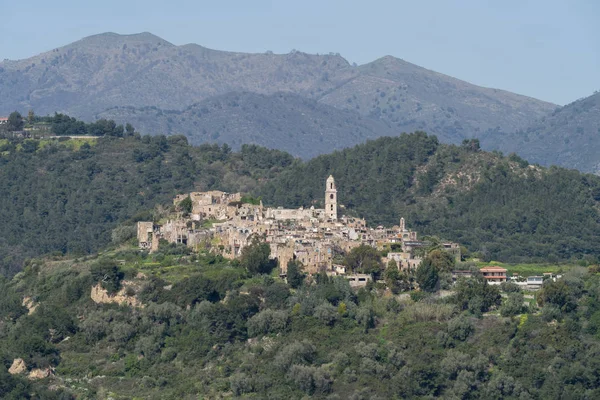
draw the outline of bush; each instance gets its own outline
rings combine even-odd
[[[81,299],[84,295],[89,293],[90,287],[92,282],[90,281],[92,280],[90,275],[85,275],[76,278],[68,282],[64,289],[65,303],[66,305],[70,305]]]
[[[568,312],[574,310],[577,306],[577,296],[579,289],[576,284],[577,282],[567,282],[566,277],[555,282],[551,281],[546,281],[538,294],[537,299],[539,305],[551,304],[561,309],[561,311]]]
[[[521,292],[521,288],[516,284],[512,282],[502,282],[500,286],[500,288],[503,292],[508,293],[514,293]]]
[[[410,297],[413,302],[419,302],[425,299],[427,299],[431,297],[431,296],[428,292],[422,291],[413,291],[411,292],[410,293]]]
[[[274,366],[283,370],[288,370],[291,365],[296,364],[309,364],[313,361],[316,354],[316,349],[314,345],[306,339],[301,342],[296,341],[283,347],[276,356],[274,360]]]
[[[267,309],[260,312],[249,319],[247,324],[248,330],[248,335],[251,337],[284,331],[287,327],[289,323],[289,316],[287,311],[278,311]]]
[[[447,331],[450,338],[454,340],[461,341],[465,341],[475,330],[474,325],[470,318],[463,315],[461,315],[456,318],[450,320],[447,325]]]
[[[500,308],[500,312],[503,317],[513,316],[520,314],[525,311],[524,300],[524,295],[520,291],[517,293],[510,293],[503,303]]]
[[[365,333],[371,328],[375,327],[375,314],[372,308],[368,305],[361,305],[356,311],[355,319],[359,325],[363,327]]]
[[[482,276],[477,275],[472,278],[464,279],[459,279],[455,287],[455,294],[453,300],[461,310],[468,310],[474,314],[479,315],[493,307],[501,304],[501,297],[500,292],[497,286],[489,285]]]
[[[331,390],[332,382],[329,373],[321,368],[301,365],[293,365],[290,369],[288,376],[298,387],[298,388],[310,395],[316,393],[327,393]]]
[[[114,262],[113,260],[107,259],[102,259],[91,266],[91,273],[93,281],[101,284],[101,285],[109,294],[113,294],[119,291],[121,286],[121,281],[124,276],[123,272],[119,268]]]
[[[418,303],[410,304],[405,307],[401,314],[405,319],[407,323],[412,322],[423,322],[434,321],[439,322],[446,321],[452,317],[456,310],[455,306],[448,304],[432,304],[420,302]]]
[[[542,319],[546,322],[550,322],[554,320],[560,320],[562,315],[559,307],[555,305],[551,304],[546,304],[542,307],[541,312]]]
[[[246,374],[244,373],[237,373],[232,375],[229,379],[230,383],[230,387],[234,395],[238,396],[242,395],[246,393],[250,393],[254,391],[254,379]]]
[[[126,343],[135,335],[136,331],[134,327],[129,323],[121,322],[113,323],[111,337],[113,341],[123,344]]]
[[[300,287],[303,283],[306,275],[302,271],[302,265],[299,261],[295,260],[290,260],[287,264],[287,282],[290,287],[295,288]]]
[[[126,242],[133,238],[137,235],[136,227],[133,225],[121,225],[111,231],[111,237],[112,243],[117,244],[121,244]]]
[[[313,315],[322,322],[326,325],[333,325],[339,316],[336,308],[328,302],[324,302],[315,308]]]

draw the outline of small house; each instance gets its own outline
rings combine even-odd
[[[489,284],[498,285],[502,283],[507,281],[507,269],[497,266],[486,266],[488,267],[481,268],[480,271],[485,279]]]

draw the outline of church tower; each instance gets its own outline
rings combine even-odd
[[[337,192],[334,179],[331,174],[326,180],[325,201],[325,214],[329,220],[337,221]]]

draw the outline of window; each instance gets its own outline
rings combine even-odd
[[[332,194],[330,194],[330,199],[334,199],[334,195]]]
[[[333,189],[333,183],[330,183],[330,189]]]

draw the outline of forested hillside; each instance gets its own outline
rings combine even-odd
[[[482,143],[489,148],[495,148],[507,152],[517,152],[523,157],[530,161],[546,165],[557,165],[598,174],[600,170],[600,160],[598,156],[600,149],[600,142],[598,138],[600,131],[600,93],[596,93],[591,96],[576,101],[559,109],[535,122],[525,129],[509,134],[502,134],[498,132],[489,132],[482,136]]]
[[[318,157],[305,163],[296,163],[262,188],[260,192],[267,203],[289,206],[307,205],[314,199],[321,199],[322,177],[334,174],[338,188],[338,200],[351,212],[365,217],[372,224],[396,225],[400,217],[405,217],[408,225],[422,234],[437,235],[463,244],[483,258],[516,262],[526,260],[556,260],[589,255],[595,257],[600,256],[600,246],[596,239],[600,233],[600,215],[598,211],[600,196],[600,179],[595,176],[555,167],[547,169],[531,165],[516,156],[504,157],[498,154],[479,151],[477,140],[465,142],[462,146],[442,145],[434,138],[421,132],[394,138],[383,138],[349,149]]]
[[[191,254],[175,246],[167,246],[150,255],[131,245],[119,244],[119,249],[83,259],[33,260],[22,273],[9,282],[0,279],[0,397],[4,399],[139,399],[255,398],[380,399],[403,398],[522,399],[594,399],[599,397],[600,276],[597,267],[572,269],[556,282],[549,281],[528,301],[515,285],[502,286],[508,292],[503,299],[497,286],[489,286],[481,276],[457,282],[451,296],[441,297],[421,291],[395,297],[379,282],[355,291],[344,277],[330,278],[323,274],[310,279],[301,276],[289,285],[274,275],[257,275],[238,264],[205,254]],[[102,290],[122,296],[104,304],[94,294]],[[27,379],[33,372],[44,378],[40,380]]]
[[[600,198],[600,178],[558,168],[546,169],[529,165],[517,157],[506,157],[478,150],[476,140],[458,146],[440,145],[436,138],[423,133],[405,134],[396,138],[383,138],[352,148],[302,162],[285,153],[254,146],[243,146],[240,152],[234,152],[226,145],[189,146],[184,136],[146,136],[119,130],[123,136],[108,136],[96,139],[0,139],[0,248],[2,272],[9,275],[19,270],[24,259],[52,252],[85,254],[96,251],[112,241],[111,231],[121,222],[152,219],[161,213],[155,206],[168,207],[175,194],[193,190],[215,189],[247,192],[261,197],[267,206],[308,206],[323,199],[323,179],[333,173],[338,184],[341,212],[364,216],[371,225],[394,225],[404,215],[409,226],[423,234],[434,235],[461,243],[484,259],[497,259],[501,261],[593,259],[600,255],[598,202]]]
[[[98,250],[111,241],[111,231],[118,223],[131,218],[151,219],[154,206],[158,204],[168,206],[175,194],[187,191],[217,188],[232,191],[249,191],[254,189],[258,178],[263,179],[274,175],[279,167],[289,165],[293,159],[287,153],[252,147],[244,147],[240,153],[232,153],[228,146],[207,145],[198,147],[188,146],[186,137],[142,136],[136,135],[123,137],[109,136],[97,139],[44,140],[0,139],[0,217],[3,222],[0,226],[0,267],[4,274],[18,271],[25,258],[51,252],[85,254]]]

